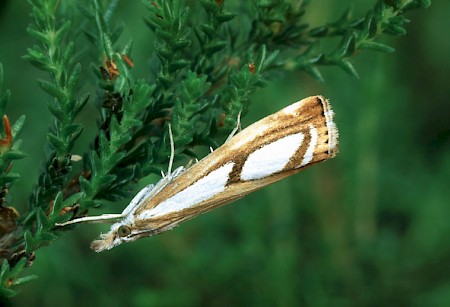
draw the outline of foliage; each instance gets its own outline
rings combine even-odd
[[[377,41],[382,34],[403,35],[408,20],[402,15],[412,9],[429,7],[430,0],[379,0],[363,17],[353,18],[350,9],[337,21],[312,28],[303,20],[310,1],[255,0],[242,3],[236,10],[225,1],[202,0],[189,6],[184,0],[160,0],[144,2],[147,12],[146,22],[155,39],[155,63],[150,81],[136,78],[132,71],[134,64],[131,58],[132,40],[122,43],[120,39],[123,27],[114,25],[113,14],[118,4],[117,0],[105,1],[95,0],[76,5],[77,1],[29,0],[32,10],[32,22],[27,31],[38,43],[27,50],[24,58],[47,75],[47,79],[38,81],[40,86],[50,97],[47,105],[53,121],[48,137],[48,156],[30,199],[28,212],[18,219],[13,208],[1,206],[0,218],[10,224],[2,230],[1,247],[3,263],[0,275],[0,293],[11,296],[15,294],[14,286],[29,280],[35,276],[18,277],[23,268],[33,260],[35,251],[53,242],[62,232],[54,224],[80,216],[108,201],[117,201],[128,197],[132,186],[145,175],[166,169],[169,153],[167,122],[171,124],[178,161],[194,154],[194,146],[218,146],[235,125],[239,113],[245,115],[255,92],[268,84],[271,75],[292,71],[305,71],[319,81],[324,81],[319,66],[336,66],[353,76],[358,76],[350,60],[359,52],[366,49],[392,53],[393,48]],[[21,116],[11,128],[5,114],[3,120],[4,137],[0,142],[0,181],[5,190],[20,176],[9,172],[12,161],[23,157],[17,137],[25,119]],[[73,149],[83,130],[83,125],[77,122],[77,117],[93,99],[95,94],[98,113],[98,130],[89,150],[80,157],[73,154]],[[89,70],[82,63],[92,61],[89,83],[95,87],[95,91],[83,92],[81,82]],[[94,57],[80,47],[81,37],[86,37],[95,53]],[[4,114],[9,95],[7,90],[0,98],[0,115]],[[337,37],[341,42],[327,50],[322,42]],[[4,76],[0,66],[0,86]],[[241,24],[248,24],[249,28],[241,29]],[[82,165],[75,164],[81,157]]]

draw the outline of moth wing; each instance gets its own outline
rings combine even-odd
[[[338,133],[333,117],[333,112],[327,100],[320,96],[315,96],[306,98],[256,122],[240,132],[215,151],[190,168],[178,177],[153,198],[136,210],[136,226],[140,226],[166,230],[186,220],[224,204],[237,200],[251,192],[296,173],[307,167],[334,157],[338,151]]]

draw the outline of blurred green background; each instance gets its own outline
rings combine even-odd
[[[450,1],[434,0],[430,9],[413,12],[407,15],[412,21],[404,38],[383,37],[382,41],[394,46],[397,52],[391,54],[364,52],[353,60],[361,78],[357,80],[334,67],[321,69],[327,82],[321,85],[302,73],[279,76],[265,89],[255,95],[250,113],[244,120],[244,126],[308,95],[322,94],[331,100],[340,132],[341,150],[337,158],[261,190],[237,202],[202,216],[162,235],[123,245],[108,252],[96,254],[89,249],[89,242],[108,226],[84,225],[67,234],[52,245],[38,250],[36,262],[25,273],[39,275],[38,279],[22,287],[19,295],[3,303],[12,306],[191,306],[208,305],[221,306],[248,305],[271,306],[376,306],[389,305],[418,306],[450,306]],[[13,92],[7,115],[13,120],[25,112],[27,119],[22,136],[24,149],[29,156],[13,166],[23,177],[10,192],[13,203],[21,212],[25,211],[29,193],[36,181],[45,155],[45,142],[50,117],[46,107],[49,97],[39,89],[35,78],[46,77],[20,58],[34,42],[25,32],[30,8],[25,1],[7,1],[0,5],[0,60],[4,65],[6,87]],[[125,39],[132,35],[135,41],[133,56],[137,76],[148,77],[150,66],[146,57],[153,49],[152,37],[142,21],[145,11],[140,1],[122,1],[116,18],[126,22]],[[314,26],[336,19],[352,1],[315,0],[310,6],[306,17]],[[86,138],[96,134],[92,107],[81,114],[80,121],[87,125]],[[356,15],[361,15],[374,4],[374,0],[355,1]],[[103,208],[108,212],[119,212],[126,205],[126,201]],[[85,145],[75,148],[81,152],[87,149]]]

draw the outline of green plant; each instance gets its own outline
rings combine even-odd
[[[39,81],[41,88],[51,96],[47,106],[53,117],[54,123],[48,137],[50,153],[31,197],[28,212],[19,218],[3,200],[0,215],[3,222],[0,244],[3,262],[0,277],[0,290],[3,295],[14,295],[16,290],[11,287],[35,277],[18,277],[22,270],[33,258],[33,252],[39,248],[49,244],[62,233],[53,225],[84,214],[106,201],[117,201],[129,195],[130,186],[145,175],[157,173],[166,168],[169,152],[167,122],[171,122],[176,150],[176,159],[194,155],[193,147],[201,145],[217,147],[236,124],[238,113],[246,114],[253,93],[267,84],[271,74],[289,71],[304,71],[323,82],[319,67],[326,65],[336,66],[357,77],[350,59],[363,49],[391,52],[392,48],[376,41],[382,34],[404,35],[407,21],[402,15],[409,10],[428,6],[431,1],[419,0],[391,0],[377,1],[364,17],[352,19],[352,11],[348,10],[338,21],[312,28],[303,20],[309,1],[256,0],[243,2],[235,9],[225,1],[203,0],[189,6],[182,0],[144,2],[148,12],[147,23],[155,38],[155,53],[158,60],[151,81],[139,80],[133,74],[131,56],[132,42],[120,45],[119,40],[122,28],[113,24],[112,15],[119,1],[93,1],[76,6],[76,1],[30,0],[33,22],[27,30],[39,44],[29,49],[25,58],[36,67],[49,74],[47,80]],[[3,124],[4,137],[0,143],[0,182],[6,191],[19,176],[10,172],[11,161],[24,157],[17,136],[25,120],[21,116],[11,128],[5,114]],[[73,146],[82,132],[83,126],[76,122],[76,116],[91,100],[95,100],[98,111],[99,129],[90,150],[82,156],[82,167],[75,162],[81,158],[72,154]],[[89,39],[94,51],[91,84],[96,85],[97,99],[90,98],[91,94],[81,92],[81,76],[87,76],[87,69],[80,64],[91,56],[87,52],[79,53],[81,49],[78,44],[82,33]],[[333,49],[321,48],[321,42],[335,36],[341,40]],[[7,90],[1,98],[0,110],[2,116],[10,96]],[[250,27],[239,32],[238,20]],[[0,68],[0,86],[4,76]]]

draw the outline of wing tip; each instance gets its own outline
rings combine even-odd
[[[337,128],[336,124],[334,120],[334,113],[328,99],[327,99],[320,95],[316,95],[318,96],[313,96],[318,100],[319,100],[322,106],[323,112],[324,117],[325,117],[328,134],[328,150],[331,157],[336,156],[339,151],[339,132]]]

